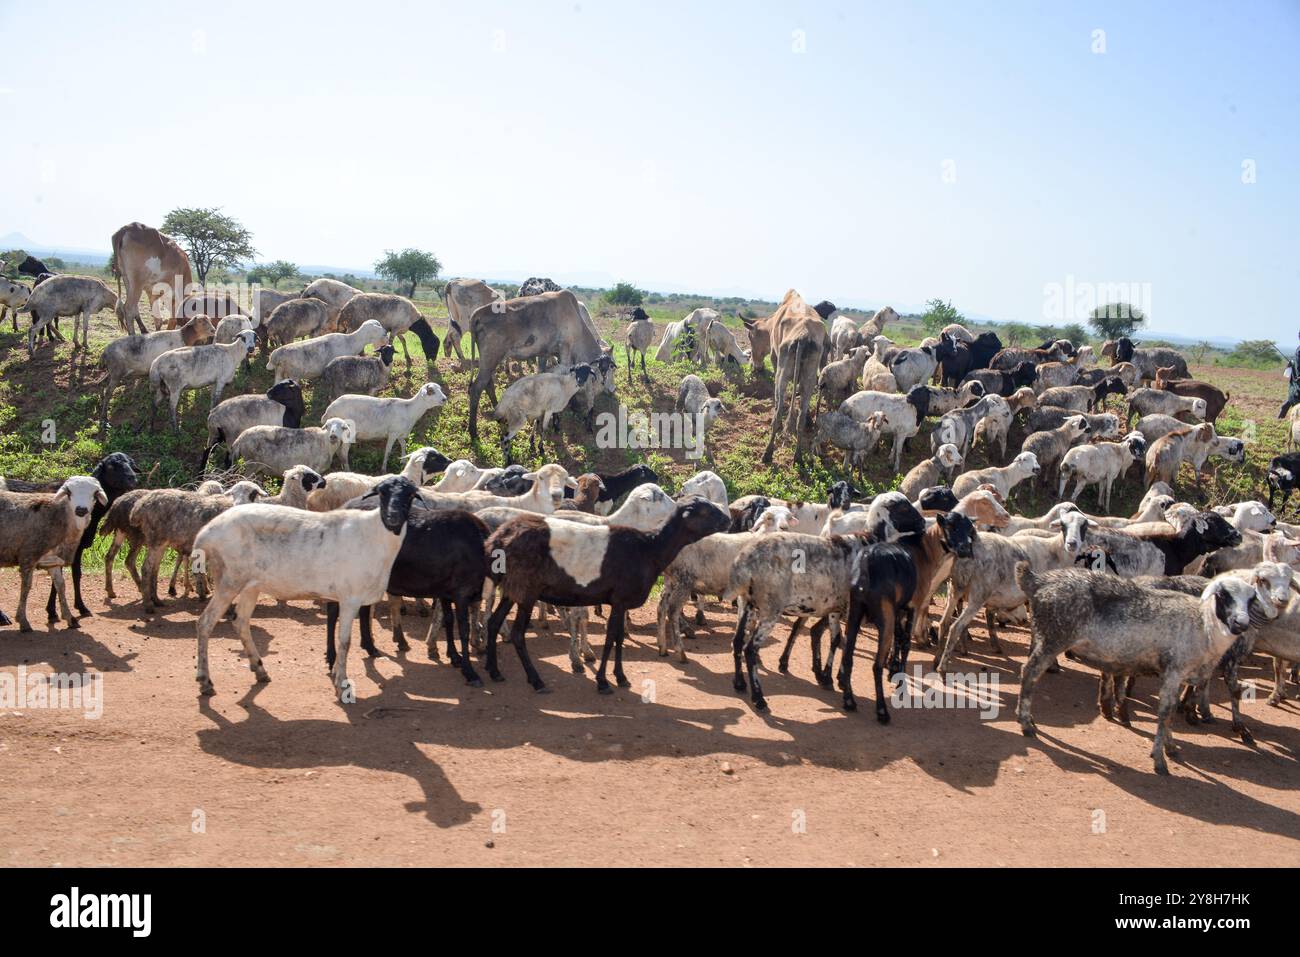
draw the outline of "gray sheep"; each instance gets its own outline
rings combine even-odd
[[[384,389],[390,381],[392,364],[395,353],[393,345],[384,345],[371,355],[355,356],[342,356],[329,361],[323,372],[317,388],[331,401],[344,394],[358,394],[374,396]]]

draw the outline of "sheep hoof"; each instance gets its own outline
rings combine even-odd
[[[733,681],[733,689],[738,692],[743,692],[748,689],[748,685],[743,677],[737,676]]]
[[[890,714],[888,710],[883,707],[877,710],[877,720],[879,724],[886,725],[890,723]]]
[[[585,670],[583,665],[580,661],[571,661],[571,671],[575,674],[583,674]],[[665,653],[661,653],[661,655],[666,655],[666,651]]]
[[[30,633],[33,629],[29,623],[21,623],[19,626],[20,633]]]
[[[763,713],[768,711],[768,705],[764,698],[760,697],[753,700],[752,704],[753,708],[756,712]]]
[[[1023,736],[1033,738],[1037,736],[1037,729],[1035,724],[1031,721],[1026,721],[1021,723],[1021,729]]]
[[[81,605],[76,605],[75,609],[79,617],[92,617],[93,615],[90,610]]]
[[[1164,776],[1169,776],[1170,772],[1168,766],[1162,759],[1154,763],[1154,769],[1156,774]]]
[[[1233,729],[1238,735],[1243,744],[1254,747],[1256,743],[1252,733],[1244,726],[1240,726]]]
[[[214,686],[210,679],[200,679],[200,695],[208,697],[214,696],[215,692]]]
[[[778,664],[778,669],[781,674],[789,674],[789,668],[788,659],[782,658]]]
[[[256,683],[261,684],[265,684],[270,683],[271,679],[265,669],[255,670]]]
[[[80,625],[76,618],[74,617],[69,619],[67,626],[67,630],[80,630]]]
[[[534,692],[537,694],[548,694],[552,693],[552,689],[547,685],[539,683],[538,685],[534,687]]]
[[[604,695],[612,695],[614,690],[612,686],[606,681],[604,682],[598,682],[597,687],[598,693]]]
[[[630,688],[631,684],[630,680],[622,676],[616,677],[616,682],[619,688]]]
[[[702,626],[707,622],[702,611],[697,609],[695,613],[694,620],[696,625]]]
[[[853,712],[857,710],[857,703],[855,697],[850,695],[846,695],[843,702],[843,706],[845,711]]]

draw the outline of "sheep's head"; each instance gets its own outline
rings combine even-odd
[[[400,535],[408,518],[411,506],[419,491],[413,482],[403,476],[393,476],[383,480],[362,496],[363,500],[378,496],[380,502],[379,513],[384,527],[395,535]]]
[[[2,288],[9,305],[15,308],[23,306],[27,301],[30,295],[31,289],[23,283],[19,283],[8,280],[0,280],[0,288]]]
[[[728,410],[719,398],[711,398],[704,403],[701,412],[703,419],[706,428],[719,418]]]
[[[950,552],[960,558],[970,558],[973,554],[973,545],[977,536],[974,522],[968,516],[955,512],[940,512],[936,518],[937,524],[941,531],[941,544],[946,552]]]
[[[752,525],[752,531],[756,534],[763,534],[784,531],[799,525],[799,521],[789,508],[784,506],[768,506],[759,515]]]
[[[841,480],[834,483],[829,490],[828,503],[831,508],[848,509],[851,505],[854,498],[861,498],[863,492],[855,487],[848,481]]]
[[[429,408],[436,408],[441,406],[446,403],[447,397],[438,384],[434,383],[427,383],[419,389],[418,395]]]
[[[139,478],[138,470],[130,456],[123,452],[113,452],[103,458],[92,472],[92,477],[99,481],[102,488],[120,493],[134,489],[137,485]]]
[[[1263,621],[1273,620],[1288,603],[1292,592],[1300,593],[1300,585],[1295,578],[1289,565],[1281,562],[1265,561],[1258,564],[1252,569],[1250,580],[1256,591],[1256,600],[1251,610]]]
[[[267,497],[267,492],[260,485],[248,480],[241,480],[233,485],[225,493],[235,505],[242,505],[256,502],[258,498]]]
[[[923,489],[918,495],[916,506],[924,514],[928,515],[950,511],[958,506],[958,501],[949,486],[942,485]]]
[[[1037,475],[1040,471],[1040,466],[1035,454],[1031,452],[1021,452],[1013,460],[1012,465],[1020,472],[1027,475]]]
[[[246,329],[239,332],[235,337],[235,341],[242,343],[244,350],[246,354],[251,354],[255,347],[256,343],[255,333],[252,330]]]
[[[1087,531],[1091,524],[1087,518],[1080,512],[1072,512],[1068,511],[1061,514],[1049,524],[1050,529],[1060,529],[1064,550],[1068,556],[1077,557],[1084,548]]]
[[[1195,521],[1195,528],[1202,538],[1206,545],[1216,548],[1225,547],[1234,547],[1241,544],[1242,540],[1241,533],[1227,521],[1224,517],[1213,512],[1198,512]]]
[[[935,458],[939,466],[947,470],[951,470],[963,464],[963,459],[957,447],[949,442],[940,446]]]
[[[324,421],[322,428],[328,438],[331,449],[336,449],[342,445],[351,445],[355,434],[355,425],[351,421],[336,417]]]
[[[426,484],[434,476],[443,472],[452,464],[450,460],[434,447],[422,447],[410,453],[406,458],[407,466],[404,472],[408,477],[419,484]]]
[[[286,471],[283,476],[283,487],[287,488],[292,483],[297,483],[305,493],[309,493],[318,488],[326,488],[326,479],[314,470],[304,465],[298,465]]]
[[[728,531],[732,522],[728,513],[708,500],[698,497],[676,504],[674,517],[691,540],[696,541],[709,535]]]
[[[211,342],[215,336],[215,325],[209,317],[201,314],[192,318],[181,327],[182,339],[187,345],[195,345]]]
[[[64,481],[54,496],[55,502],[67,500],[77,518],[85,518],[89,516],[96,502],[102,505],[107,505],[107,496],[98,480],[90,476],[73,476]]]
[[[1275,531],[1266,536],[1263,543],[1262,556],[1265,561],[1278,562],[1293,566],[1300,563],[1300,543],[1293,540],[1281,532]]]
[[[982,486],[964,496],[959,505],[960,513],[969,517],[979,526],[995,528],[1003,528],[1010,524],[1011,517],[1005,508],[996,491],[990,487]]]
[[[1228,437],[1217,437],[1212,441],[1211,453],[1220,456],[1233,463],[1240,464],[1244,462],[1244,443],[1240,439]]]
[[[1201,598],[1203,620],[1208,631],[1217,624],[1229,631],[1234,636],[1243,634],[1251,624],[1251,606],[1257,599],[1256,589],[1251,583],[1226,574],[1215,579],[1204,589]]]
[[[572,478],[562,466],[550,462],[534,472],[524,473],[523,478],[535,481],[543,496],[548,496],[553,505],[557,505],[564,499],[564,490],[566,486],[573,488],[576,492],[577,486],[576,480]]]
[[[1140,431],[1132,431],[1124,438],[1123,443],[1128,449],[1132,459],[1139,461],[1143,459],[1146,453],[1147,445],[1145,438]]]

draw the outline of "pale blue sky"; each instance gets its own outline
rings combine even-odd
[[[907,306],[940,295],[972,314],[1044,322],[1045,283],[1149,283],[1153,327],[1182,334],[1294,338],[1300,321],[1300,2],[935,2],[919,3],[635,2],[311,3],[294,12],[280,3],[63,3],[54,8],[0,0],[0,33],[11,39],[0,62],[0,107],[5,114],[0,230],[71,247],[105,248],[114,228],[134,218],[156,224],[173,205],[220,205],[251,227],[263,258],[366,267],[386,248],[414,245],[437,251],[449,274],[538,275],[777,296],[792,285],[812,299]],[[1257,182],[1242,183],[1243,161],[1254,160]],[[1093,53],[1093,30],[1104,30],[1105,53]]]

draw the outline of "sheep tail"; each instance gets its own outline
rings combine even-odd
[[[1018,562],[1015,567],[1015,577],[1017,585],[1028,598],[1032,599],[1037,589],[1037,581],[1028,562]]]

